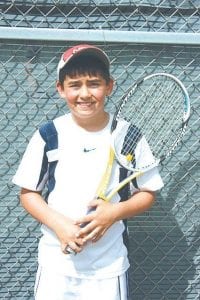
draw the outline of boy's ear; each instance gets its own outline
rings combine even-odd
[[[113,90],[114,84],[114,80],[111,78],[108,84],[107,92],[107,96],[110,96]]]
[[[64,98],[64,90],[62,84],[58,81],[56,81],[56,88],[61,98]]]

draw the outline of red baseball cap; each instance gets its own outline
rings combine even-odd
[[[63,53],[57,67],[57,74],[59,78],[59,76],[60,70],[65,66],[74,58],[80,55],[81,54],[93,54],[91,55],[98,57],[109,69],[110,63],[109,59],[108,57],[104,51],[97,47],[92,45],[86,44],[81,44],[70,48]]]

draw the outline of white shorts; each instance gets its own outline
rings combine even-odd
[[[46,299],[51,300],[100,300],[128,300],[128,279],[126,273],[118,277],[113,278],[109,278],[101,280],[93,279],[88,279],[74,278],[70,277],[60,274],[49,272],[49,270],[39,267],[37,273],[35,285],[35,300],[42,300]]]

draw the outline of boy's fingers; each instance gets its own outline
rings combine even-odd
[[[91,220],[92,221],[81,221],[80,228],[79,232],[76,233],[76,238],[83,238],[84,243],[85,241],[85,236],[88,236],[90,234],[97,228],[96,225],[95,221]]]
[[[94,215],[93,217],[92,213],[90,214],[89,212],[89,214],[77,220],[76,220],[74,224],[79,226],[81,228],[86,228],[87,231],[89,229],[88,226],[94,219]]]
[[[73,255],[77,253],[82,251],[84,243],[82,239],[80,243],[78,241],[76,242],[70,242],[64,247],[63,252],[66,254],[73,254]]]
[[[64,249],[64,251],[62,251],[66,254],[70,254],[75,255],[77,254],[71,247],[70,248],[68,244]]]
[[[96,229],[94,230],[90,233],[84,237],[84,242],[90,241],[94,241],[98,238],[99,234],[99,229]]]
[[[107,230],[108,229],[103,229],[105,230],[101,231],[95,236],[94,237],[92,240],[93,243],[98,242],[96,241],[100,240],[100,238],[102,238],[105,233]]]

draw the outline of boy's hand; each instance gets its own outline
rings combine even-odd
[[[80,227],[78,225],[74,224],[74,221],[60,214],[56,217],[56,219],[54,224],[54,230],[61,244],[61,249],[63,253],[68,254],[67,250],[65,249],[69,246],[74,252],[78,253],[82,251],[84,245],[84,241],[82,237],[77,237],[78,232],[80,231]]]
[[[37,220],[51,229],[59,239],[63,253],[67,253],[65,248],[68,246],[76,252],[81,252],[84,245],[84,241],[82,237],[77,237],[77,233],[79,232],[80,228],[79,226],[75,224],[74,220],[67,217],[48,206],[47,202],[43,198],[40,192],[38,192],[22,188],[21,190],[20,199],[22,206]]]
[[[85,226],[82,226],[82,228],[77,232],[76,237],[78,238],[82,238],[83,242],[85,243],[88,241],[96,242],[97,241],[101,238],[111,225],[116,221],[115,217],[115,213],[116,205],[105,201],[100,199],[90,201],[89,208],[95,208],[90,213],[83,217],[79,219],[75,222],[75,225],[81,226],[81,225],[86,224]]]

